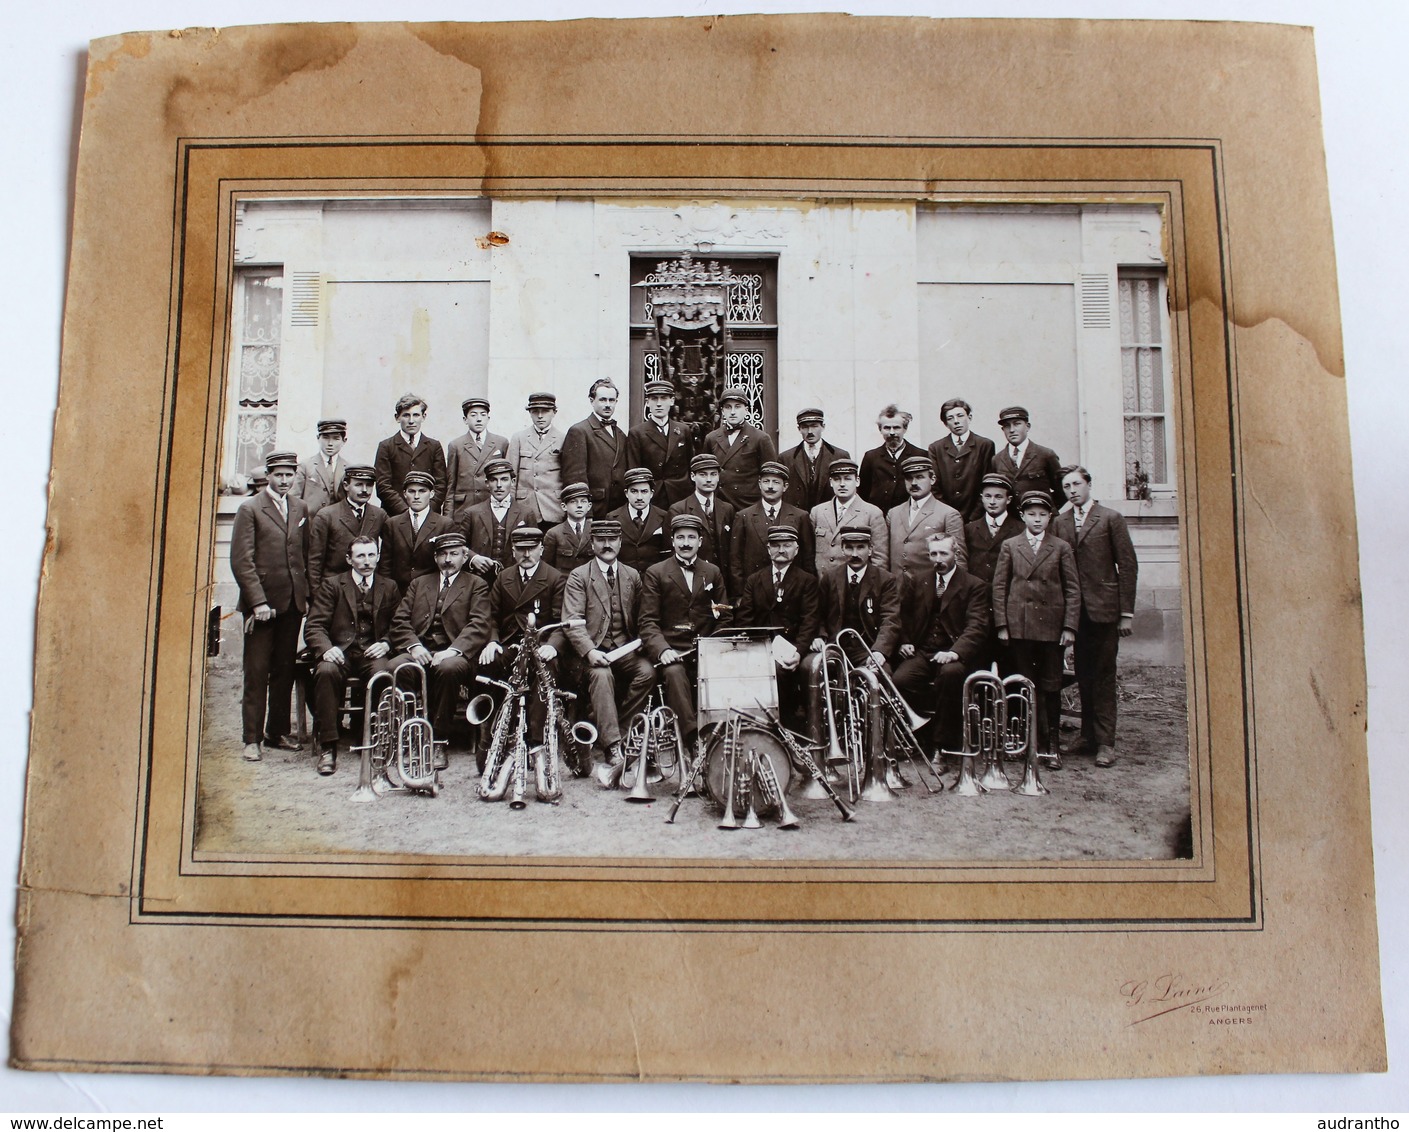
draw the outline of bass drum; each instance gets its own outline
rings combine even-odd
[[[768,758],[783,794],[787,793],[792,782],[793,770],[785,745],[772,732],[762,727],[745,725],[740,728],[738,735],[737,756],[741,759],[752,749],[762,758]],[[714,730],[706,749],[704,778],[707,794],[722,809],[728,793],[727,778],[729,761],[725,748],[725,739],[729,728],[720,725]],[[776,800],[766,805],[758,795],[753,800],[755,812],[762,818],[776,813],[778,809]],[[747,813],[747,805],[740,800],[737,786],[735,792],[735,813],[740,819]]]

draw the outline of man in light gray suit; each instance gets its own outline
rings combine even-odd
[[[809,515],[815,531],[815,551],[816,573],[819,578],[824,571],[845,563],[840,534],[844,527],[867,527],[871,533],[870,564],[886,570],[889,566],[888,529],[885,517],[879,508],[859,497],[859,466],[855,460],[845,457],[833,459],[829,468],[829,481],[833,498],[812,508]]]
[[[534,500],[545,531],[562,520],[564,511],[558,495],[563,487],[561,457],[565,433],[552,425],[557,409],[555,394],[539,392],[530,394],[527,405],[532,424],[509,439],[507,458],[516,479],[516,500]]]
[[[310,520],[323,508],[342,499],[347,465],[339,454],[346,441],[346,421],[341,419],[327,419],[316,422],[320,454],[299,463],[289,496],[304,501]]]
[[[904,459],[901,468],[909,500],[892,508],[888,513],[890,570],[908,576],[923,576],[932,572],[928,551],[928,539],[934,533],[954,538],[959,570],[966,570],[967,554],[963,531],[963,516],[932,494],[935,477],[934,467],[927,454]]]
[[[466,433],[446,444],[447,478],[447,491],[443,509],[445,516],[453,515],[456,510],[481,502],[488,497],[488,489],[483,468],[490,460],[505,457],[508,449],[508,438],[489,432],[487,426],[491,404],[486,398],[472,397],[462,402],[462,415],[467,428]]]

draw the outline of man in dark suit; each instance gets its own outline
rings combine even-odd
[[[1010,674],[1005,645],[1000,647],[992,622],[991,611],[993,578],[1002,544],[1011,538],[1023,533],[1024,525],[1011,505],[1012,496],[1011,481],[999,473],[989,472],[981,479],[980,500],[982,511],[981,516],[965,526],[964,536],[968,554],[965,571],[982,582],[989,596],[990,612],[988,638],[984,651],[973,667],[983,667],[996,661],[1005,675]]]
[[[655,670],[639,648],[610,661],[607,654],[638,638],[637,608],[641,591],[641,573],[619,561],[621,534],[619,521],[611,518],[594,523],[592,534],[594,560],[577,568],[567,577],[563,609],[564,619],[585,621],[584,625],[568,625],[566,637],[584,666],[593,722],[599,732],[599,742],[612,765],[623,761],[621,720],[629,721],[643,709],[656,682]]]
[[[735,622],[746,627],[774,627],[777,631],[772,642],[779,693],[779,707],[785,719],[791,717],[795,726],[803,704],[800,683],[803,657],[820,633],[820,589],[816,579],[801,568],[800,542],[797,530],[793,526],[780,524],[768,528],[767,547],[770,563],[752,573],[742,585],[735,603]]]
[[[375,458],[377,496],[388,515],[397,515],[408,509],[399,489],[408,470],[421,470],[431,475],[435,486],[431,508],[439,510],[446,496],[447,476],[445,455],[441,442],[423,434],[422,429],[427,410],[427,403],[415,394],[407,393],[397,401],[394,412],[399,428],[395,434],[379,443]]]
[[[1019,405],[1003,409],[997,420],[1006,438],[1006,444],[998,448],[993,459],[991,470],[1007,476],[1014,483],[1015,497],[1020,500],[1030,491],[1043,491],[1053,500],[1062,498],[1060,462],[1055,452],[1029,440],[1030,422],[1027,410]]]
[[[811,652],[820,654],[825,640],[833,641],[844,627],[856,630],[868,646],[869,653],[848,649],[854,663],[864,664],[871,660],[886,667],[900,640],[900,596],[897,576],[871,564],[871,533],[869,527],[847,527],[841,533],[845,564],[825,571],[819,581],[821,601],[821,633],[811,644]]]
[[[305,504],[311,519],[324,507],[342,498],[344,480],[347,466],[339,454],[346,441],[346,421],[341,419],[325,419],[317,422],[317,433],[320,453],[299,464],[290,497],[301,499]]]
[[[931,738],[936,750],[961,751],[963,683],[985,654],[990,626],[990,597],[988,585],[959,568],[953,536],[932,534],[927,542],[933,570],[925,575],[911,575],[902,584],[902,605],[906,612],[894,683],[909,705],[932,705]]]
[[[781,524],[792,527],[798,534],[800,546],[799,568],[810,572],[814,565],[814,534],[810,516],[799,508],[782,501],[789,481],[787,467],[777,460],[763,464],[759,474],[760,501],[736,513],[731,540],[729,585],[731,595],[739,595],[749,577],[768,564],[772,556],[767,534],[773,526]]]
[[[434,512],[429,508],[433,492],[433,481],[427,473],[412,470],[403,480],[402,493],[408,504],[408,511],[388,519],[382,530],[382,572],[396,584],[400,593],[404,593],[413,577],[436,572],[431,540],[436,535],[454,529],[451,518]]]
[[[391,627],[391,644],[399,655],[391,661],[393,668],[406,657],[422,665],[428,676],[430,721],[435,735],[447,738],[460,688],[472,684],[477,659],[490,637],[491,623],[487,584],[465,568],[470,553],[464,537],[458,530],[437,536],[434,543],[437,573],[414,578],[397,608]]]
[[[308,537],[306,508],[301,500],[289,498],[299,460],[293,452],[276,452],[266,458],[267,487],[242,503],[233,523],[229,562],[240,591],[238,607],[245,619],[242,708],[243,757],[250,762],[262,759],[261,742],[282,749],[297,749],[284,739],[289,729],[296,652],[300,626],[308,602],[309,590],[306,569]]]
[[[1082,466],[1063,467],[1062,486],[1071,507],[1055,517],[1053,533],[1073,546],[1081,590],[1081,608],[1074,649],[1075,670],[1081,699],[1082,747],[1095,754],[1095,764],[1100,767],[1114,766],[1117,707],[1116,682],[1119,639],[1132,633],[1138,570],[1138,563],[1124,515],[1092,499],[1090,473]]]
[[[701,519],[703,536],[698,556],[724,570],[729,569],[735,511],[733,506],[719,497],[717,493],[721,470],[718,459],[710,453],[700,453],[691,460],[690,468],[695,490],[688,496],[672,505],[668,515],[689,514]]]
[[[668,529],[669,519],[666,512],[654,504],[654,483],[651,471],[643,467],[629,468],[625,477],[626,505],[611,513],[608,517],[620,523],[622,531],[619,561],[639,572],[664,559],[670,552]]]
[[[833,460],[850,458],[848,451],[837,447],[824,440],[825,419],[821,408],[807,408],[797,414],[797,426],[802,439],[801,443],[781,455],[780,460],[790,471],[790,479],[784,501],[807,512],[814,507],[831,499],[833,495],[830,479],[830,470]]]
[[[323,508],[310,522],[308,565],[310,592],[316,595],[324,579],[349,569],[347,553],[354,538],[362,534],[379,541],[388,516],[383,509],[370,502],[375,478],[375,469],[365,465],[348,466],[345,482],[346,498]]]
[[[1047,530],[1053,507],[1046,493],[1034,490],[1022,497],[1020,506],[1025,532],[1003,543],[993,581],[993,614],[998,640],[1008,642],[1008,658],[1014,671],[1033,680],[1037,696],[1037,740],[1039,752],[1054,770],[1062,767],[1059,734],[1063,649],[1074,642],[1079,619],[1081,592],[1074,553],[1070,545]]]
[[[627,434],[613,418],[618,397],[616,386],[609,379],[599,379],[592,384],[589,394],[592,410],[588,417],[569,428],[563,439],[561,458],[562,478],[565,483],[586,483],[590,489],[593,517],[602,518],[625,502],[624,475],[627,468]]]
[[[645,420],[630,429],[627,439],[627,468],[647,468],[652,472],[656,486],[657,505],[665,509],[691,492],[692,486],[689,474],[689,464],[694,452],[694,435],[691,429],[669,417],[675,401],[675,386],[669,381],[651,381],[646,383],[644,392],[647,415]]]
[[[397,585],[377,570],[379,555],[376,539],[362,534],[354,537],[347,553],[349,570],[327,577],[309,609],[304,640],[318,660],[313,672],[313,708],[320,751],[318,773],[329,776],[336,771],[339,711],[346,681],[351,674],[366,682],[378,671],[388,670],[391,655],[390,626],[401,597]]]
[[[906,502],[908,498],[901,466],[905,460],[918,456],[927,456],[925,450],[905,439],[913,415],[901,410],[896,404],[890,404],[883,409],[877,419],[877,426],[883,437],[882,445],[865,453],[860,466],[860,497],[875,506],[885,515],[894,507]]]
[[[955,398],[945,402],[941,409],[941,418],[951,435],[932,442],[928,451],[936,470],[936,483],[934,494],[947,505],[959,511],[965,522],[978,519],[981,508],[979,498],[981,479],[991,468],[995,452],[993,441],[971,432],[972,408],[965,400]]]
[[[544,549],[544,560],[566,575],[592,559],[591,529],[594,521],[590,514],[593,502],[588,484],[579,482],[568,484],[562,488],[559,498],[564,511],[563,521],[549,529],[545,536]]]
[[[490,460],[507,458],[508,439],[487,430],[491,404],[486,398],[472,397],[462,402],[462,415],[468,431],[446,445],[446,465],[447,485],[443,508],[447,517],[459,509],[481,502],[489,495],[483,469]]]
[[[708,635],[731,624],[731,613],[725,602],[724,574],[714,565],[701,559],[698,553],[704,525],[697,516],[683,513],[672,516],[672,556],[648,569],[643,576],[638,619],[639,633],[649,659],[659,667],[667,703],[674,713],[687,749],[693,748],[697,732],[695,696],[695,664],[683,655],[694,649],[698,637]]]
[[[776,447],[766,433],[746,423],[749,401],[748,390],[738,387],[724,389],[719,401],[721,426],[706,435],[702,450],[715,456],[721,467],[719,494],[737,510],[757,502],[760,496],[757,480],[762,464],[777,459]]]
[[[489,461],[484,469],[489,495],[483,502],[462,508],[453,516],[454,528],[465,536],[470,552],[469,566],[474,572],[487,579],[513,560],[509,534],[520,526],[539,524],[539,516],[532,496],[516,500],[512,467],[507,459]]]

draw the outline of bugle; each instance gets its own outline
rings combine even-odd
[[[783,726],[777,713],[772,711],[756,700],[760,711],[787,748],[791,757],[805,769],[815,782],[820,783],[822,789],[836,806],[844,821],[853,821],[856,813],[840,796],[811,755],[809,747],[800,736]]]

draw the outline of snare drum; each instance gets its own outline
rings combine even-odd
[[[772,732],[762,727],[746,725],[740,727],[738,734],[737,757],[742,760],[750,750],[756,751],[761,758],[768,758],[771,763],[781,791],[786,794],[792,781],[793,771],[786,748]],[[724,747],[728,727],[716,728],[706,748],[704,780],[706,789],[712,800],[722,808],[728,793],[728,758]],[[755,779],[753,801],[755,812],[761,817],[776,813],[777,801],[765,805],[758,784]],[[735,815],[742,818],[748,809],[735,789]]]

